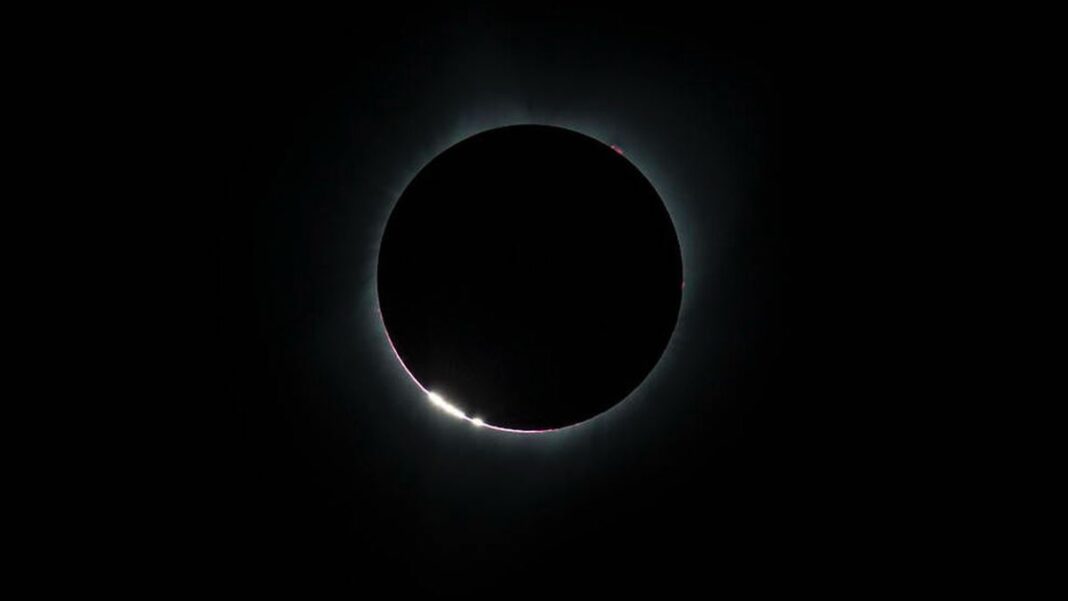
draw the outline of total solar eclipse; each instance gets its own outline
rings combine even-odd
[[[380,313],[394,352],[431,401],[449,413],[483,426],[529,433],[557,429],[591,419],[622,401],[646,378],[661,357],[674,330],[681,302],[683,277],[680,246],[667,209],[651,183],[618,149],[569,129],[540,125],[518,125],[484,131],[457,143],[429,162],[411,181],[398,200],[386,224],[379,251],[377,282]]]

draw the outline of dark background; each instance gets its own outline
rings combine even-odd
[[[211,338],[202,422],[213,436],[198,500],[205,511],[202,556],[210,558],[213,578],[240,586],[388,586],[428,590],[663,590],[726,579],[784,584],[866,574],[897,553],[892,532],[906,520],[885,457],[909,453],[907,441],[878,445],[894,416],[914,410],[901,402],[896,374],[910,369],[894,335],[901,307],[883,276],[893,251],[878,244],[900,206],[887,160],[900,167],[900,89],[886,84],[901,49],[875,20],[842,27],[827,18],[739,20],[727,15],[670,13],[651,8],[507,12],[499,9],[410,11],[401,15],[357,15],[322,26],[247,23],[212,34],[197,98],[208,114],[201,147],[222,176],[201,210],[213,275],[207,285]],[[376,246],[391,205],[411,176],[437,152],[475,131],[520,121],[567,126],[620,147],[657,187],[673,215],[682,245],[686,285],[679,325],[667,353],[639,394],[586,426],[541,437],[479,431],[434,410],[407,378],[386,346],[373,302]]]

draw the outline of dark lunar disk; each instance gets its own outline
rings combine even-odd
[[[584,135],[554,126],[520,125],[479,133],[447,149],[422,169],[400,197],[388,221],[381,244],[378,271],[378,292],[383,321],[396,352],[417,382],[469,416],[493,426],[522,430],[555,429],[587,420],[619,403],[646,378],[666,348],[679,312],[683,280],[680,247],[667,210],[651,184],[628,160],[609,146]]]

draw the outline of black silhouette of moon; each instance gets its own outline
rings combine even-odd
[[[408,185],[392,210],[381,241],[377,277],[379,305],[390,344],[407,370],[439,408],[479,425],[525,432],[557,429],[591,419],[622,401],[647,377],[662,355],[675,328],[681,303],[683,276],[680,245],[668,211],[650,181],[615,148],[572,130],[542,125],[516,125],[482,132],[451,146],[426,165]]]

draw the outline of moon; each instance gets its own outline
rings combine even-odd
[[[648,179],[626,158],[625,149],[565,128],[545,125],[516,125],[480,132],[446,149],[417,173],[396,202],[385,227],[379,249],[377,284],[379,310],[393,351],[433,405],[478,427],[527,433],[556,430],[592,419],[624,400],[654,369],[674,332],[683,294],[683,263],[678,237],[665,205]]]

